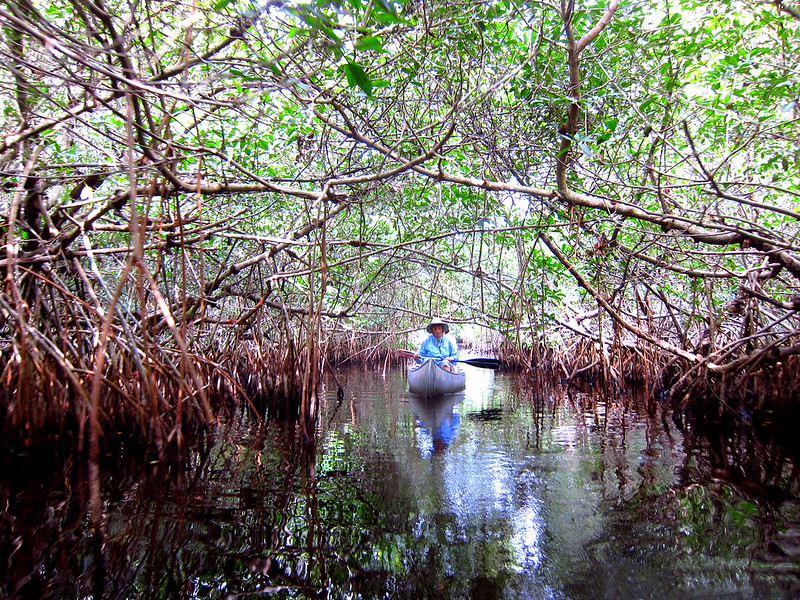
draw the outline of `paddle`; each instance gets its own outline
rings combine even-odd
[[[475,367],[489,369],[497,369],[501,366],[501,362],[497,359],[487,358],[475,358],[471,359],[463,359],[455,360],[454,362],[464,363]]]
[[[458,362],[480,368],[491,369],[497,369],[501,366],[501,362],[497,359],[487,358],[474,358],[470,359],[459,359],[451,361],[453,362]],[[397,351],[402,355],[412,358],[417,354],[415,352],[408,350],[401,349]]]

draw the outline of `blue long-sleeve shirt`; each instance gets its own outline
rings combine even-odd
[[[434,335],[429,335],[427,339],[422,344],[418,353],[421,358],[429,357],[433,358],[438,362],[446,358],[450,358],[456,360],[458,359],[458,350],[456,342],[451,338],[446,335],[442,336],[441,340],[437,340]]]

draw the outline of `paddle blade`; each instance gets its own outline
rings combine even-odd
[[[500,361],[496,359],[486,358],[475,358],[471,359],[468,359],[456,361],[458,362],[470,365],[476,367],[480,368],[493,369],[498,369],[501,365]]]

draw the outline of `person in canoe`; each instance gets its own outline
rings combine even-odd
[[[414,357],[419,363],[422,358],[433,358],[444,368],[449,371],[453,369],[452,362],[458,360],[458,350],[457,343],[448,335],[449,331],[449,324],[438,318],[434,318],[427,326],[426,330],[430,335],[423,341],[418,352]]]

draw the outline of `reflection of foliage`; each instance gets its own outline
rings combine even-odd
[[[800,550],[797,541],[800,531],[800,496],[795,475],[796,446],[792,440],[796,423],[790,419],[777,425],[770,420],[745,423],[740,414],[711,419],[706,413],[692,414],[688,413],[675,420],[681,426],[664,438],[664,433],[648,439],[638,471],[641,476],[624,497],[604,536],[617,536],[637,556],[646,556],[683,577],[725,581],[746,575],[754,590],[785,586],[792,591],[797,589],[796,577],[800,572]],[[681,440],[682,462],[677,468],[668,458],[673,439]],[[593,550],[600,556],[606,551],[607,543],[599,543]],[[674,472],[670,477],[663,466]]]
[[[699,590],[765,590],[765,599],[798,574],[800,518],[792,421],[752,427],[739,421],[713,423],[688,413],[676,423],[646,396],[613,397],[554,386],[542,394],[522,378],[481,387],[464,403],[460,431],[447,453],[422,458],[413,443],[416,420],[399,396],[375,394],[385,376],[358,372],[367,381],[360,389],[341,372],[337,375],[355,400],[327,398],[315,439],[306,439],[297,423],[251,423],[247,418],[223,426],[207,455],[186,455],[180,464],[119,460],[105,468],[105,553],[98,553],[84,516],[86,477],[79,462],[70,462],[50,481],[41,475],[52,458],[4,469],[0,478],[0,570],[4,584],[25,583],[24,591],[3,590],[13,600],[34,595],[45,600],[67,597],[76,589],[99,598],[96,567],[104,564],[107,575],[100,583],[109,597],[141,598],[254,596],[269,592],[277,598],[353,598],[444,599],[565,596],[577,600],[634,596],[679,599]]]
[[[679,495],[678,505],[679,513],[675,516],[681,536],[685,536],[685,544],[690,551],[704,551],[722,558],[733,558],[747,556],[747,552],[755,547],[759,538],[759,524],[757,520],[761,512],[756,505],[737,496],[735,490],[726,486],[717,492],[697,485],[690,487]]]

